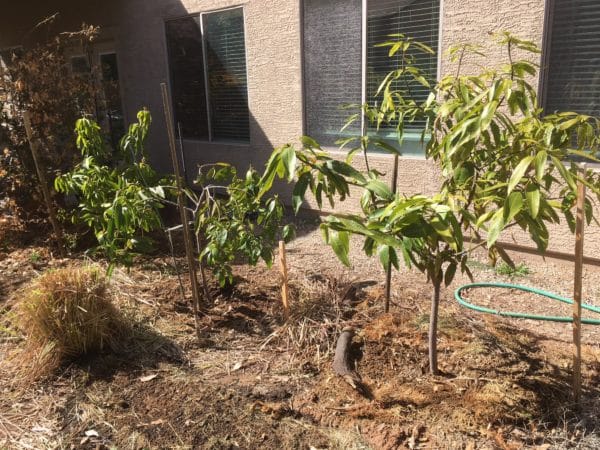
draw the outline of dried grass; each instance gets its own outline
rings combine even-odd
[[[108,288],[108,282],[100,268],[89,267],[70,267],[49,271],[38,278],[31,287],[24,291],[24,297],[18,309],[18,322],[27,339],[26,347],[20,358],[23,367],[27,367],[28,378],[39,378],[51,373],[64,363],[89,354],[107,349],[117,351],[123,338],[129,330],[127,323],[113,304]]]
[[[284,346],[289,353],[295,358],[305,362],[312,360],[317,364],[331,356],[334,352],[337,337],[341,331],[349,322],[347,318],[350,305],[346,305],[345,296],[352,285],[350,281],[342,278],[320,275],[291,279],[290,286],[291,298],[290,315],[287,321],[269,337],[263,346],[272,341]]]

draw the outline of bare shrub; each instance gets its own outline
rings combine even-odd
[[[68,267],[46,272],[25,292],[19,311],[19,323],[27,338],[24,362],[32,368],[31,373],[35,378],[49,374],[61,365],[78,357],[107,349],[115,351],[119,349],[121,340],[128,332],[127,324],[113,304],[107,286],[107,280],[102,269],[91,267]]]
[[[50,37],[23,43],[23,47],[3,52],[0,58],[0,192],[4,193],[4,207],[24,220],[30,221],[46,214],[40,214],[42,202],[37,192],[37,178],[24,128],[23,113],[29,111],[36,137],[40,138],[42,163],[49,173],[55,174],[70,169],[78,153],[73,132],[76,119],[84,115],[96,116],[98,112],[98,100],[101,87],[95,70],[87,74],[73,73],[66,55],[66,48],[80,48],[87,53],[98,34],[98,28],[84,25],[80,31],[56,34],[51,31],[52,19],[41,25]]]

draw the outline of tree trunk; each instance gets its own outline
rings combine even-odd
[[[433,289],[430,315],[429,334],[429,356],[430,372],[433,376],[438,374],[437,353],[437,333],[438,315],[440,296],[441,279],[437,278],[432,278],[433,285]]]

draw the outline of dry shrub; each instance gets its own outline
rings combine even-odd
[[[27,345],[25,362],[33,368],[32,372],[35,378],[51,373],[61,365],[78,357],[107,349],[115,351],[119,349],[119,344],[127,332],[126,322],[112,303],[107,280],[101,269],[90,267],[68,267],[45,272],[26,293],[20,308],[19,322],[27,337]]]

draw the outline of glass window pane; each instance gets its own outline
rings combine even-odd
[[[200,139],[208,139],[208,128],[204,71],[202,41],[201,31],[198,18],[188,17],[166,22],[166,30],[169,64],[171,79],[171,91],[175,121],[181,125],[182,134],[185,138]]]
[[[305,88],[306,133],[324,145],[332,145],[342,137],[360,135],[360,121],[355,122],[341,133],[341,129],[350,115],[358,111],[343,109],[345,105],[361,105],[362,77],[361,63],[362,45],[361,31],[362,27],[361,0],[304,0],[304,66]]]
[[[111,137],[112,147],[116,147],[120,138],[124,135],[125,131],[124,119],[120,91],[118,66],[116,53],[100,54],[100,60],[102,79],[103,90],[106,103],[106,107]]]
[[[401,34],[427,45],[433,49],[436,53],[432,55],[415,51],[411,53],[415,58],[414,65],[422,70],[426,79],[432,84],[436,83],[437,73],[440,0],[369,0],[368,4],[367,35],[367,102],[372,105],[376,105],[381,99],[375,94],[381,83],[389,72],[400,67],[400,55],[388,56],[389,47],[376,47],[376,45],[390,39],[389,34]],[[424,149],[420,142],[421,133],[426,124],[420,122],[405,125],[404,141],[402,150],[404,154],[424,154]],[[417,84],[406,85],[401,79],[396,85],[396,89],[403,90],[405,95],[419,102],[424,101],[429,94],[429,90]],[[396,143],[395,124],[389,124],[385,127],[377,131],[377,135]],[[375,133],[375,127],[370,131]]]
[[[207,14],[203,15],[203,27],[207,60],[210,114],[210,119],[212,130],[212,136],[214,140],[234,140],[249,141],[249,117],[247,87],[245,42],[243,9],[237,8],[229,10]]]
[[[548,74],[548,82],[546,88],[546,112],[551,113],[558,111],[572,111],[583,114],[600,115],[600,3],[596,0],[555,0],[552,22]]]

